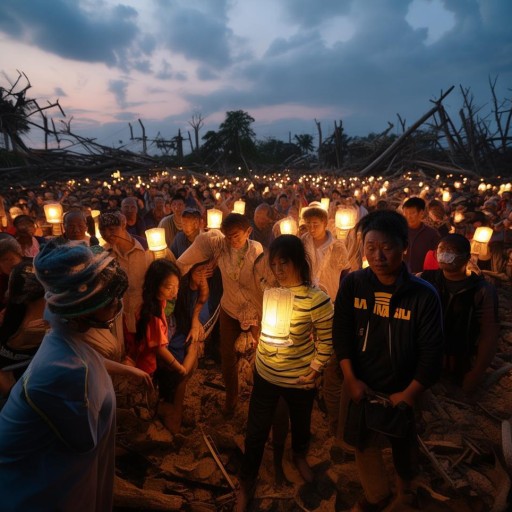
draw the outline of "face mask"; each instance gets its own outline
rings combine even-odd
[[[169,316],[169,315],[173,314],[175,308],[176,300],[171,300],[173,301],[168,301],[166,302],[165,311],[164,309],[165,316]]]
[[[437,261],[440,263],[449,264],[453,263],[458,256],[457,254],[449,252],[438,252],[437,255]]]

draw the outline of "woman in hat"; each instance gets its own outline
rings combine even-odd
[[[36,275],[46,291],[47,315],[51,329],[45,336],[38,351],[22,377],[13,388],[6,404],[0,413],[0,492],[3,511],[37,510],[88,511],[111,510],[112,504],[114,470],[115,396],[110,378],[106,371],[102,357],[83,340],[83,335],[91,328],[108,328],[121,310],[121,299],[127,287],[127,276],[107,252],[96,252],[83,245],[59,245],[52,241],[43,248],[34,261]]]

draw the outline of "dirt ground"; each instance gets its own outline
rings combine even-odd
[[[220,412],[223,401],[223,389],[219,366],[214,360],[204,358],[188,384],[182,432],[172,436],[154,414],[154,397],[132,396],[121,385],[118,413],[116,511],[135,510],[190,510],[195,511],[232,510],[234,503],[234,489],[243,447],[249,396],[249,387],[242,391],[240,406],[232,419],[225,420]],[[511,470],[512,444],[507,420],[511,417],[512,391],[512,288],[497,281],[502,327],[497,355],[480,391],[470,398],[454,389],[438,384],[426,395],[423,416],[419,424],[420,438],[425,443],[421,455],[421,472],[418,483],[418,505],[422,511],[510,511],[508,503]],[[319,400],[314,407],[311,430],[313,436],[309,457],[317,478],[313,484],[305,484],[292,463],[289,435],[283,462],[284,470],[290,485],[275,486],[271,441],[267,446],[251,511],[339,511],[348,509],[362,494],[352,456],[343,454],[333,446],[334,439],[329,435],[328,420]],[[391,479],[393,473],[389,449],[385,449],[385,457]]]

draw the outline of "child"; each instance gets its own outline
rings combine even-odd
[[[176,309],[178,294],[180,287],[180,272],[173,263],[164,259],[159,259],[152,262],[146,273],[143,286],[143,301],[138,318],[134,346],[130,348],[129,352],[137,367],[154,376],[159,386],[160,401],[159,412],[165,426],[174,434],[180,430],[186,383],[197,363],[198,351],[196,341],[190,342],[192,331],[197,330],[199,312],[206,301],[208,293],[206,279],[196,279],[199,283],[199,290],[192,320],[185,301],[178,301],[185,306]],[[187,293],[187,288],[181,293]]]

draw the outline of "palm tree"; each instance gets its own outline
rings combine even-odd
[[[255,134],[250,125],[256,120],[246,112],[241,110],[236,111],[227,111],[225,120],[219,127],[218,135],[223,144],[225,159],[232,163],[243,163],[247,171],[249,170],[245,157],[254,154],[256,149],[255,142]]]
[[[313,141],[313,136],[309,134],[301,134],[299,135],[295,135],[294,138],[296,144],[300,150],[302,155],[306,155],[314,150]]]

